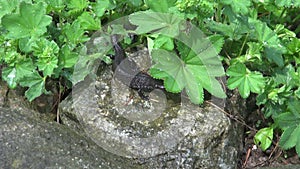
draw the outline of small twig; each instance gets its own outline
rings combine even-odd
[[[59,90],[58,95],[57,106],[56,121],[58,124],[60,120],[60,115],[59,106],[61,99],[61,84],[59,80]]]
[[[221,111],[230,118],[235,121],[241,124],[242,125],[243,125],[252,130],[256,132],[258,131],[254,128],[246,124],[244,121],[237,118],[232,115],[221,108],[213,103],[209,101],[205,101],[210,104],[216,108]]]
[[[249,159],[251,152],[251,148],[248,148],[245,160],[243,164],[243,168],[245,168]]]

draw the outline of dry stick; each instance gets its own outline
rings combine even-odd
[[[224,110],[220,108],[220,107],[209,101],[207,101],[205,102],[210,104],[216,108],[221,111],[226,115],[235,121],[241,124],[254,131],[256,132],[258,131],[254,128],[246,124],[244,121],[237,118],[232,115]]]
[[[250,147],[247,151],[246,157],[244,162],[242,168],[245,168],[251,153],[251,149]]]
[[[61,85],[60,80],[59,82],[59,91],[58,96],[57,109],[56,118],[58,120],[56,120],[58,124],[60,119],[59,116],[60,116],[59,105],[61,98],[61,87],[60,89]]]

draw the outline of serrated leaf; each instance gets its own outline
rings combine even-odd
[[[38,41],[36,38],[28,37],[24,38],[19,39],[19,48],[22,52],[27,53],[33,52],[32,51],[32,46],[36,43],[34,42]]]
[[[62,67],[67,68],[73,67],[77,62],[78,60],[78,54],[74,52],[71,52],[68,46],[66,45],[62,47],[61,52],[59,56],[59,65],[62,65]]]
[[[55,56],[51,56],[53,57],[43,58],[42,57],[38,59],[37,65],[40,71],[42,71],[44,76],[46,77],[47,76],[51,76],[51,75],[53,72],[54,68],[58,67],[58,58]]]
[[[138,26],[136,30],[135,30],[137,34],[142,34],[150,32],[156,32],[158,31],[163,34],[172,37],[174,37],[179,34],[179,29],[181,25],[180,23],[184,20],[178,17],[179,16],[163,13],[154,12],[148,11],[143,11],[141,12],[137,12],[130,15],[129,16],[129,21],[133,24]]]
[[[8,38],[17,39],[28,37],[38,37],[45,33],[47,31],[46,26],[48,26],[51,22],[52,18],[50,16],[46,15],[46,7],[43,2],[42,4],[41,2],[37,4],[28,4],[24,2],[21,2],[20,7],[20,13],[16,14],[10,14],[6,15],[2,18],[2,22],[3,26],[10,32],[7,35]]]
[[[95,12],[98,17],[102,17],[106,10],[110,9],[109,7],[113,5],[111,3],[110,5],[110,0],[97,0],[94,8],[95,10]]]
[[[300,39],[296,38],[293,38],[289,44],[287,44],[287,48],[289,53],[292,54],[299,53],[300,51]]]
[[[182,60],[188,64],[195,65],[204,65],[207,71],[211,77],[219,77],[224,76],[224,70],[220,59],[218,54],[209,38],[208,38],[203,34],[201,30],[194,26],[192,26],[192,27],[189,34],[182,33],[178,36],[178,40],[183,42],[184,45],[188,48],[186,52],[189,52],[187,56],[181,55]]]
[[[51,42],[43,38],[41,39],[35,43],[32,47],[35,57],[36,55],[38,58],[45,57],[52,57],[56,55],[59,51],[59,48],[57,44],[52,40]]]
[[[286,113],[281,113],[281,114],[275,117],[276,122],[280,128],[284,129],[284,130],[289,127],[295,125],[296,125],[300,122],[300,118],[298,118],[291,112],[284,112]]]
[[[300,7],[300,1],[298,0],[275,0],[275,4],[280,7]]]
[[[42,94],[45,90],[45,79],[38,74],[38,72],[34,71],[36,72],[34,72],[26,77],[20,80],[20,85],[24,87],[29,87],[29,88],[25,93],[26,98],[30,101],[34,100],[34,99]]]
[[[62,0],[46,0],[47,4],[55,11],[58,12],[64,9],[65,7],[64,1]]]
[[[247,0],[222,0],[224,1],[220,1],[224,4],[230,5],[235,13],[247,14],[248,12],[249,6],[251,5],[251,1]]]
[[[93,18],[88,12],[86,12],[82,13],[78,18],[79,23],[80,22],[82,28],[86,30],[99,30],[101,26],[100,21],[100,19]]]
[[[16,88],[17,84],[17,80],[16,69],[13,67],[6,67],[8,68],[4,68],[2,71],[2,77],[4,81],[6,81],[9,87],[9,88],[13,89]]]
[[[252,31],[252,36],[256,37],[259,41],[260,42],[265,45],[270,46],[275,46],[279,48],[281,46],[277,45],[280,44],[279,41],[279,40],[275,32],[267,26],[267,24],[259,20],[257,20],[249,18],[249,22],[254,31]]]
[[[143,4],[143,0],[130,0],[129,3],[131,3],[133,6],[138,7],[142,5]]]
[[[280,67],[284,66],[284,61],[282,55],[282,51],[280,49],[273,47],[266,47],[264,51],[265,52],[265,56],[270,60],[274,62]]]
[[[273,137],[273,128],[271,127],[266,127],[268,128],[263,128],[258,131],[255,135],[254,138],[254,142],[255,144],[260,146],[263,151],[264,151],[270,147],[272,143]]]
[[[262,45],[256,42],[248,42],[247,44],[249,48],[248,47],[247,54],[244,56],[246,56],[246,60],[253,61],[257,61],[257,58],[260,62],[262,60],[261,49],[262,49]]]
[[[297,142],[299,142],[300,140],[299,135],[300,137],[300,125],[296,126],[292,126],[288,128],[284,131],[282,135],[279,143],[283,149],[289,149],[295,146],[296,146]]]
[[[159,49],[157,48],[164,49],[165,49],[170,51],[174,49],[174,43],[172,38],[166,36],[160,35],[154,40],[154,48]]]
[[[169,7],[168,0],[160,0],[158,4],[158,1],[156,0],[146,0],[144,1],[147,6],[152,10],[156,12],[167,12]]]
[[[166,89],[171,92],[180,92],[185,87],[186,91],[192,102],[198,104],[203,102],[203,88],[207,89],[210,92],[218,97],[224,97],[224,93],[219,89],[214,87],[215,83],[219,84],[214,78],[209,76],[209,72],[208,72],[204,65],[199,64],[199,65],[190,64],[186,63],[173,53],[162,50],[157,49],[152,51],[152,58],[155,64],[150,70],[151,75],[156,78],[160,78],[164,77],[164,82]],[[219,90],[212,90],[213,88]],[[222,92],[215,92],[220,91]]]
[[[36,68],[33,64],[31,59],[29,58],[26,59],[16,64],[15,67],[17,71],[17,78],[18,80],[24,78],[24,77],[30,75],[28,74],[32,74],[32,73],[35,69]]]
[[[292,112],[296,119],[300,119],[300,101],[294,98],[291,98],[288,103],[288,109]],[[300,123],[300,120],[299,121]]]
[[[230,77],[228,80],[228,88],[231,89],[238,88],[239,92],[243,98],[247,98],[250,94],[250,91],[256,93],[260,93],[264,87],[265,83],[264,79],[261,73],[259,72],[251,72],[251,71],[247,69],[245,65],[241,63],[238,63],[233,65],[228,68],[227,73]]]
[[[10,13],[16,8],[19,3],[19,0],[1,0],[0,3],[0,18],[2,18],[5,14],[9,14]],[[0,23],[1,25],[1,21],[0,19]]]
[[[88,1],[86,0],[68,0],[67,6],[70,10],[71,9],[68,13],[71,15],[75,14],[82,11],[86,8],[87,8],[88,4]]]
[[[63,30],[63,35],[64,33],[66,37],[66,41],[71,44],[75,46],[79,43],[81,43],[85,42],[89,40],[89,38],[84,35],[85,31],[80,27],[80,23],[78,22],[73,22],[73,24],[72,25],[68,24],[64,25]]]
[[[220,51],[221,51],[224,44],[224,37],[220,35],[213,35],[209,37],[208,38],[213,45],[214,49],[216,53],[220,53]]]

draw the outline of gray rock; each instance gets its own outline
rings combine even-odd
[[[138,164],[133,164],[131,160],[123,158],[105,151],[90,139],[78,134],[66,126],[58,124],[49,118],[45,118],[45,114],[41,114],[32,110],[31,104],[14,91],[7,92],[7,88],[1,81],[0,83],[0,112],[0,169],[17,169],[30,168],[34,169],[47,168],[101,168],[105,169],[112,168],[140,168]]]
[[[239,150],[240,142],[239,137],[234,137],[239,133],[231,130],[234,128],[230,121],[221,110],[210,105],[206,105],[202,108],[189,102],[184,96],[178,99],[176,95],[168,95],[161,91],[155,91],[150,94],[150,101],[145,101],[140,99],[136,91],[133,91],[114,78],[110,68],[103,68],[96,80],[88,80],[76,86],[73,90],[73,94],[60,105],[63,123],[81,134],[91,138],[94,142],[107,151],[122,156],[127,159],[139,164],[144,168],[192,168],[213,168],[228,169],[237,167],[237,151]]]
[[[52,123],[40,121],[36,112],[28,112],[16,110],[11,110],[7,108],[0,108],[0,153],[1,151],[0,160],[0,168],[61,168],[132,168],[139,168],[137,165],[133,164],[128,160],[107,152],[102,149],[89,139],[79,135],[65,126],[52,122]]]

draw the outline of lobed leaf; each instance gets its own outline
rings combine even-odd
[[[261,128],[255,135],[254,138],[254,142],[255,144],[260,146],[263,151],[264,151],[270,147],[272,143],[273,137],[273,128],[271,127]]]
[[[228,80],[227,84],[229,89],[231,89],[238,88],[239,92],[243,98],[247,98],[250,94],[250,91],[256,93],[260,93],[264,87],[265,86],[265,82],[264,78],[260,72],[251,72],[251,71],[247,69],[245,65],[241,63],[237,63],[237,64],[232,65],[228,68],[227,73],[230,77]]]
[[[9,14],[5,15],[2,19],[2,23],[3,25],[9,32],[7,35],[8,38],[15,39],[19,39],[27,37],[38,37],[45,33],[47,31],[46,26],[47,26],[51,23],[52,19],[50,16],[46,15],[46,7],[44,3],[32,4],[28,4],[24,2],[20,2],[20,13],[16,14]]]
[[[177,36],[179,34],[179,30],[181,25],[180,23],[184,20],[175,15],[168,14],[155,12],[147,11],[141,11],[143,12],[138,12],[134,13],[129,16],[129,21],[133,24],[138,26],[136,30],[135,30],[137,34],[142,34],[150,32],[156,32],[158,31],[163,34],[166,35],[173,37]]]

